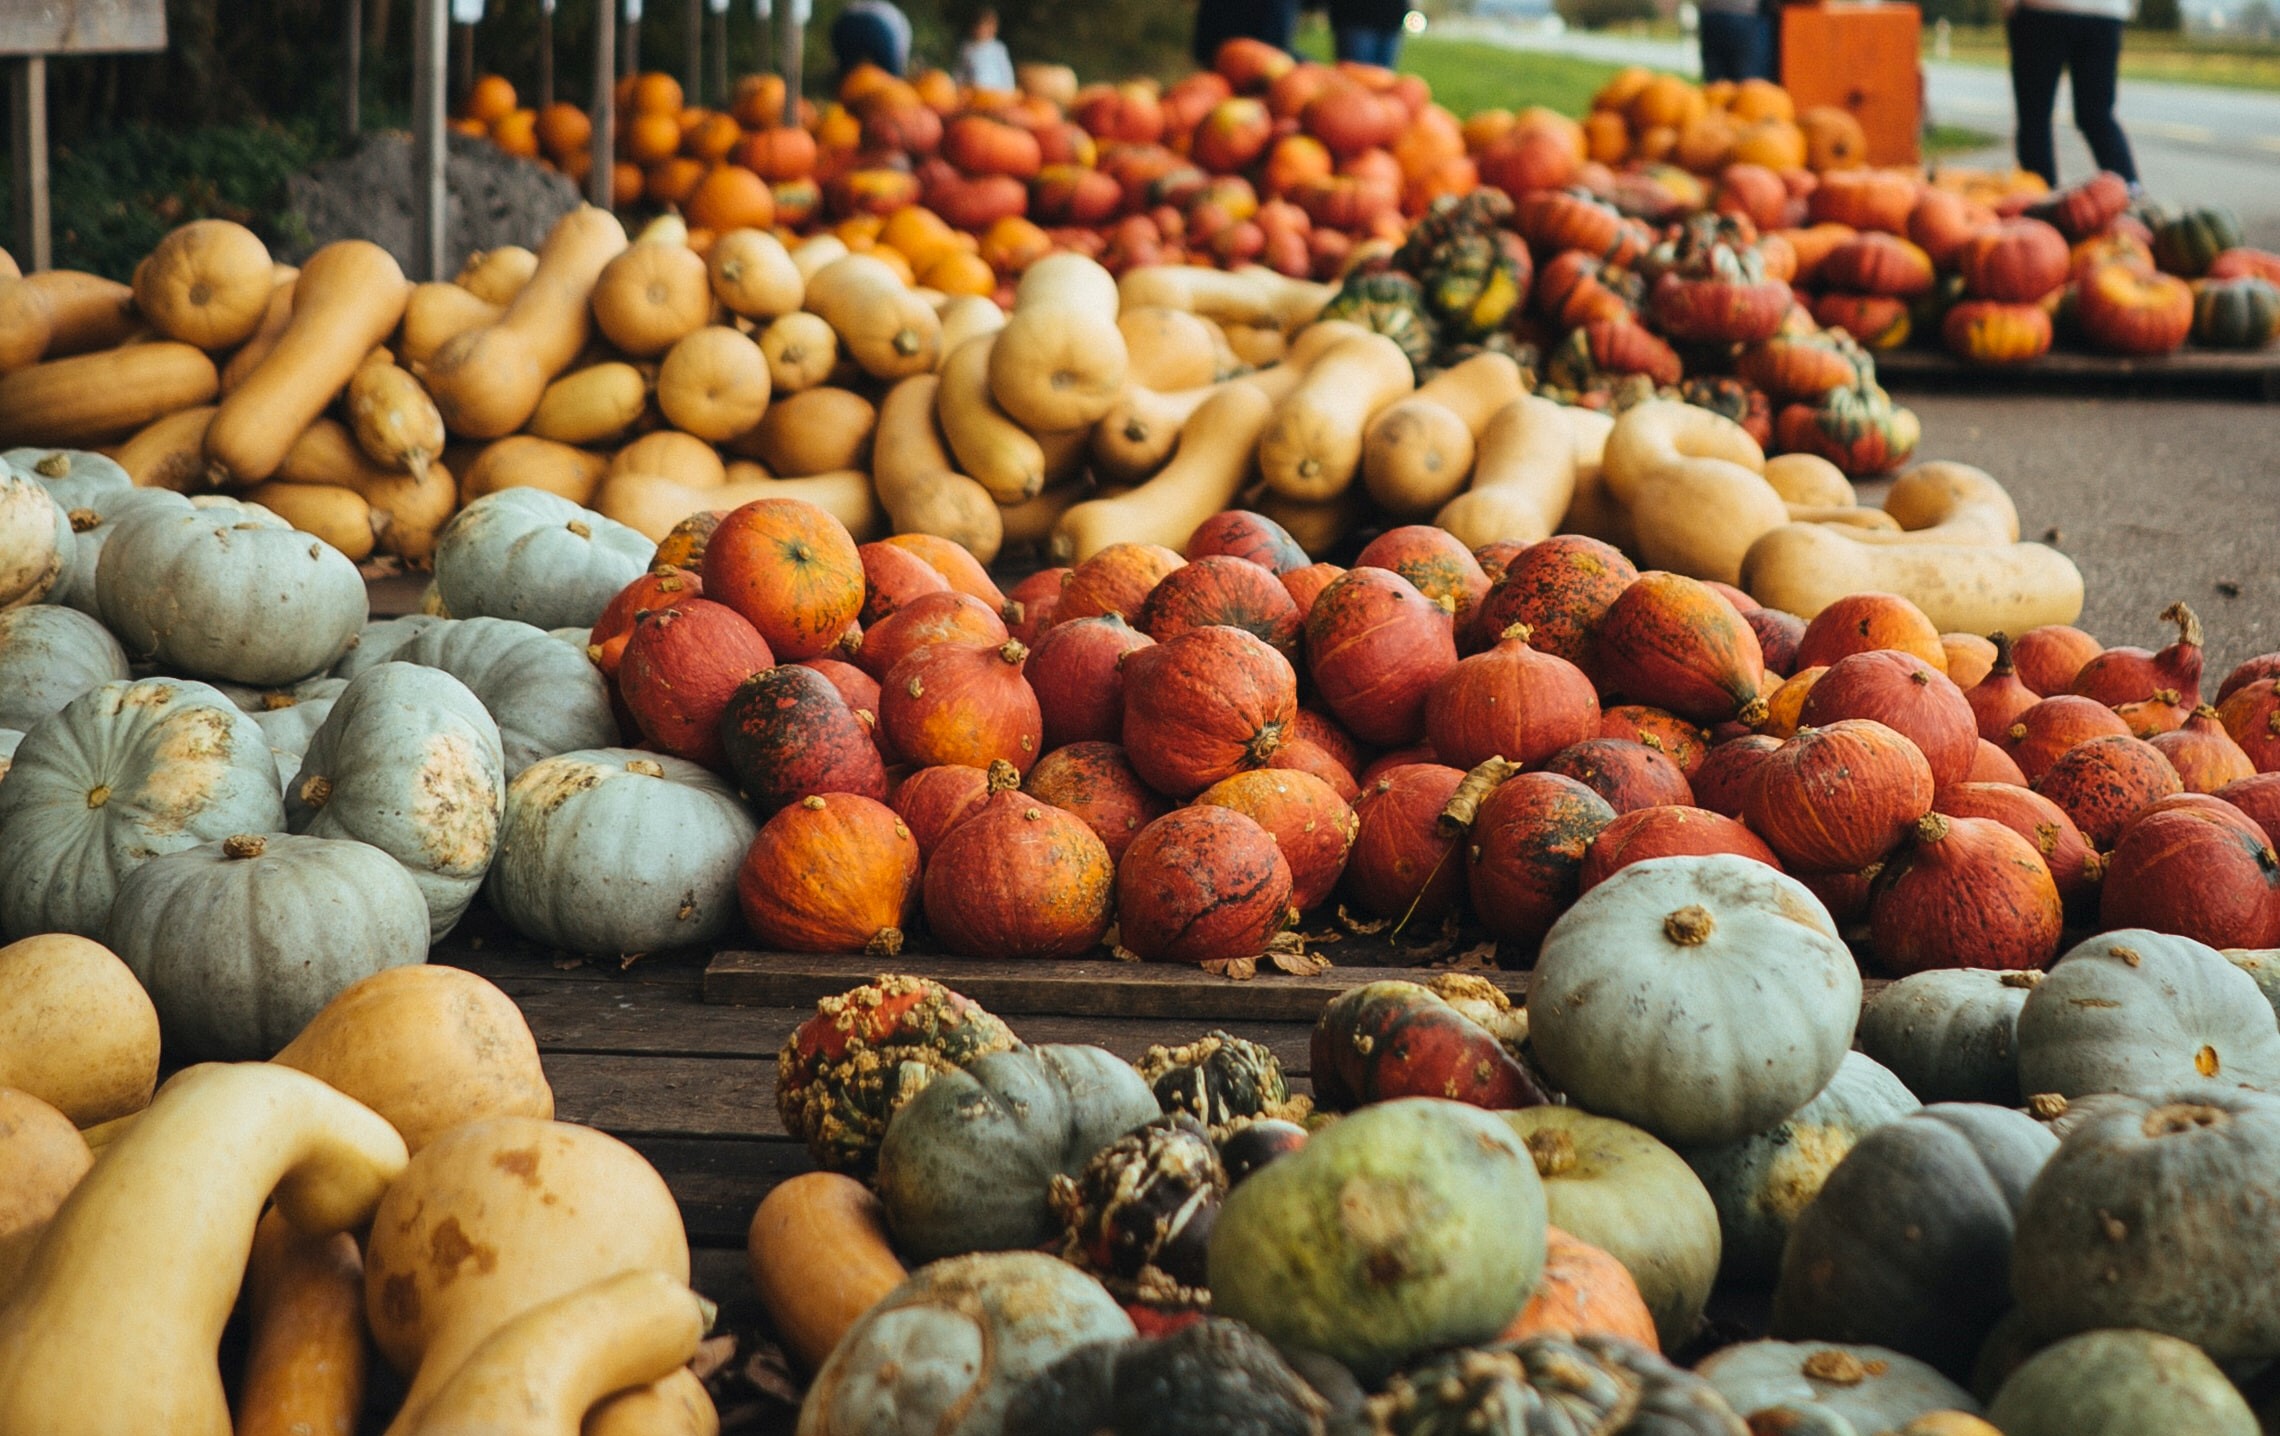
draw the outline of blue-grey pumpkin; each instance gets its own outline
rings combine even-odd
[[[26,731],[82,694],[102,684],[130,677],[127,657],[120,645],[100,623],[75,609],[40,603],[0,611],[0,725]]]
[[[446,620],[426,614],[412,614],[367,622],[348,651],[332,669],[333,676],[351,680],[367,669],[388,661],[405,645],[424,631]]]
[[[0,610],[43,601],[62,580],[69,547],[70,529],[68,514],[49,497],[45,488],[10,469],[0,468]]]
[[[2193,1436],[2259,1436],[2260,1424],[2239,1390],[2210,1357],[2184,1340],[2145,1330],[2100,1330],[2077,1335],[2049,1346],[2024,1363],[2004,1384],[1989,1407],[1988,1420],[2007,1436],[2152,1436],[2156,1433],[2189,1433]]]
[[[442,669],[468,686],[499,725],[507,776],[511,780],[541,758],[614,744],[619,736],[604,678],[582,652],[549,637],[544,631],[511,619],[437,620],[393,651],[394,660]]]
[[[1843,1417],[1862,1433],[1884,1433],[1929,1412],[1951,1410],[1975,1414],[1981,1409],[1971,1394],[1925,1363],[1886,1348],[1865,1345],[1767,1340],[1731,1345],[1703,1360],[1696,1368],[1744,1418],[1783,1405],[1818,1407]]]
[[[2095,1093],[2145,1091],[2201,1081],[2280,1089],[2280,1027],[2254,979],[2210,947],[2190,939],[2136,928],[2103,933],[2078,945],[2058,961],[2022,1005],[2017,1024],[2019,1082],[2025,1094],[2056,1093],[2069,1098]]]
[[[635,530],[545,490],[519,486],[481,496],[455,516],[439,537],[434,561],[436,590],[450,614],[461,619],[485,616],[514,619],[545,629],[573,626],[590,627],[616,593],[646,570],[656,546]]]
[[[2041,972],[1970,969],[1933,969],[1898,979],[1867,1001],[1857,1032],[1861,1049],[1893,1071],[1919,1099],[1928,1102],[1981,1102],[2013,1107],[2021,1101],[2018,1079],[2017,1028],[2020,1011],[2042,976]]]
[[[133,514],[153,510],[188,510],[193,506],[183,495],[169,490],[149,488],[98,491],[83,502],[67,506],[66,518],[73,537],[66,561],[64,577],[47,601],[65,605],[100,618],[95,582],[101,553],[122,522]]]
[[[87,450],[55,449],[34,446],[13,448],[0,454],[0,464],[46,487],[57,502],[67,509],[88,506],[95,499],[133,490],[133,480],[124,468],[107,455]]]

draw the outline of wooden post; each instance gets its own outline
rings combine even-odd
[[[451,59],[450,68],[451,82],[446,101],[453,98],[464,100],[471,92],[474,79],[474,25],[455,22],[451,27]]]
[[[710,63],[710,84],[715,104],[726,107],[730,101],[728,58],[728,9],[726,0],[709,0],[709,32],[707,40]]]
[[[52,264],[50,198],[49,193],[45,57],[35,53],[16,60],[9,65],[9,83],[12,144],[12,198],[15,256],[21,269],[30,272],[47,270]]]
[[[360,134],[360,111],[363,47],[363,0],[346,0],[344,34],[344,86],[342,120],[345,135],[353,139]]]
[[[614,136],[615,8],[613,0],[598,0],[595,9],[595,28],[590,109],[592,149],[588,188],[589,201],[602,209],[614,207]]]
[[[620,69],[620,75],[634,75],[641,69],[640,36],[643,8],[642,0],[625,0],[625,20]],[[597,0],[597,5],[607,5],[610,0]]]
[[[803,26],[796,8],[797,0],[774,0],[774,21],[780,73],[785,83],[783,125],[798,126],[804,52]]]
[[[553,35],[555,0],[540,0],[537,41],[539,53],[538,110],[542,115],[555,102],[554,43]]]
[[[687,0],[684,91],[691,105],[703,105],[703,44],[704,0]]]
[[[446,53],[449,41],[448,0],[416,0],[413,62],[412,243],[410,272],[415,279],[437,281],[447,278],[447,198],[446,169],[448,154],[445,124]]]

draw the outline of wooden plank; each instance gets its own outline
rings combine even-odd
[[[167,45],[164,0],[12,0],[0,5],[0,55],[25,55],[163,50]]]
[[[815,1168],[804,1146],[790,1140],[655,1138],[635,1136],[625,1140],[664,1176],[678,1203],[693,1247],[730,1247],[741,1251],[753,1212],[767,1192],[783,1181]],[[708,1295],[720,1299],[717,1293],[699,1286]]]
[[[439,281],[447,278],[447,200],[446,167],[448,153],[445,126],[447,52],[450,27],[447,0],[416,0],[413,37],[412,168],[412,223],[410,275],[414,280]]]
[[[2153,356],[2111,356],[2056,350],[2027,365],[1995,367],[1973,365],[1943,351],[1927,349],[1882,350],[1874,355],[1880,380],[1979,387],[1999,391],[2033,391],[2040,388],[2096,383],[2118,386],[2146,386],[2205,395],[2212,389],[2258,397],[2268,402],[2280,398],[2280,350],[2220,350],[2189,346],[2169,354]]]
[[[50,203],[45,57],[36,54],[9,63],[8,87],[11,123],[13,239],[16,261],[24,272],[46,271],[52,264],[52,223]]]
[[[615,114],[614,91],[615,45],[615,5],[609,0],[598,0],[594,7],[594,49],[592,59],[589,113],[591,125],[590,167],[587,188],[589,202],[604,209],[614,207]]]

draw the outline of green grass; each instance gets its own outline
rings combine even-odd
[[[2126,32],[2119,73],[2128,78],[2252,89],[2280,89],[2280,43],[2202,40],[2170,33],[2132,29]],[[1958,27],[1951,30],[1949,58],[1956,62],[1997,66],[2007,64],[2008,53],[2004,32],[2000,27]],[[1924,55],[1933,55],[1933,29],[1924,28]]]
[[[1981,150],[1999,142],[1999,136],[1986,132],[1959,126],[1935,124],[1923,138],[1924,156],[1929,159]]]
[[[1515,109],[1535,103],[1577,117],[1587,112],[1592,95],[1621,67],[1600,62],[1533,51],[1515,50],[1481,42],[1440,38],[1429,34],[1407,38],[1401,48],[1400,69],[1418,74],[1430,84],[1435,100],[1461,117],[1493,107]],[[1295,48],[1304,56],[1325,61],[1332,57],[1329,27],[1319,16],[1309,14],[1296,37]]]

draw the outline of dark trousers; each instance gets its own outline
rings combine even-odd
[[[1239,37],[1256,38],[1286,51],[1290,50],[1299,15],[1299,0],[1200,0],[1191,47],[1198,66],[1209,68],[1214,64],[1220,45],[1227,39]]]
[[[2052,117],[2061,73],[2071,78],[2074,121],[2100,166],[2134,183],[2138,178],[2130,146],[2113,114],[2124,25],[2117,20],[2021,7],[2014,10],[2008,21],[2010,68],[2017,120],[2016,150],[2019,164],[2055,187],[2058,183]]]
[[[1702,9],[1699,14],[1698,26],[1703,82],[1738,81],[1751,78],[1772,79],[1772,19],[1762,13],[1740,13]]]
[[[830,29],[829,41],[842,78],[860,63],[867,61],[898,77],[902,71],[895,57],[894,33],[883,18],[868,12],[842,13]]]
[[[1373,65],[1390,69],[1396,66],[1402,33],[1399,28],[1387,28],[1349,26],[1336,29],[1334,33],[1335,56],[1337,60]]]

